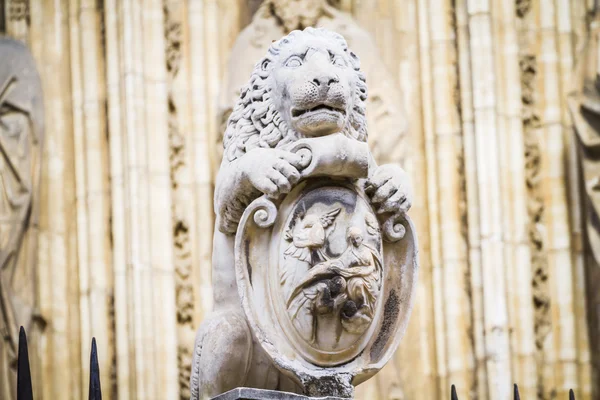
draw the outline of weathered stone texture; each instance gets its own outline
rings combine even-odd
[[[396,355],[379,374],[356,390],[357,399],[445,399],[451,382],[474,399],[505,399],[514,381],[519,383],[522,398],[567,398],[571,386],[578,399],[590,399],[599,382],[598,305],[598,266],[588,239],[586,182],[567,98],[574,90],[573,74],[594,21],[593,1],[487,0],[264,0],[160,0],[59,0],[5,0],[0,3],[0,32],[25,42],[38,65],[44,96],[45,136],[41,159],[37,263],[40,339],[31,341],[40,355],[38,389],[48,398],[85,398],[90,336],[97,336],[102,378],[121,399],[172,398],[187,396],[186,377],[196,329],[212,309],[213,198],[225,120],[254,64],[270,44],[291,30],[311,23],[341,32],[361,59],[371,93],[367,111],[370,145],[379,162],[401,162],[412,179],[418,204],[410,213],[419,234],[420,277],[410,325]],[[237,56],[246,62],[229,68],[228,60]]]

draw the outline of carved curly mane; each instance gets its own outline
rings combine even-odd
[[[334,32],[320,28],[307,28],[303,31],[296,30],[271,45],[266,56],[255,65],[249,83],[242,88],[240,96],[236,103],[228,121],[223,143],[225,151],[224,155],[229,161],[233,161],[253,148],[259,147],[266,148],[276,148],[299,139],[299,135],[286,125],[272,99],[271,90],[267,81],[272,71],[270,67],[279,55],[281,49],[301,35],[309,35],[329,38],[334,40],[343,48],[348,64],[354,69],[356,77],[352,112],[349,117],[347,126],[342,130],[345,135],[360,141],[367,141],[366,118],[365,114],[366,108],[367,89],[365,76],[360,70],[360,65],[358,57],[348,49],[348,45],[342,36]]]

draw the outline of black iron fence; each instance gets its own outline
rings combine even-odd
[[[21,326],[19,336],[18,358],[17,369],[17,400],[33,400],[33,394],[29,360],[26,334],[24,328]],[[90,359],[90,372],[88,400],[102,400],[100,377],[97,353],[97,347],[95,337],[92,340]],[[451,385],[451,400],[458,400],[455,386]],[[515,383],[513,399],[520,400],[518,387]],[[569,400],[575,400],[574,390],[570,390],[569,395]]]
[[[21,326],[19,334],[18,359],[17,366],[17,400],[33,400],[33,395],[32,384],[28,352],[27,340],[25,330]],[[93,337],[90,358],[90,370],[89,389],[88,400],[102,400],[99,368],[96,343]]]
[[[517,384],[514,384],[514,390],[513,399],[516,400],[520,400],[520,397],[518,388]],[[452,384],[451,391],[451,400],[457,400],[459,399],[457,395],[455,386],[453,385]],[[575,400],[575,396],[573,391],[572,388],[569,392],[569,400]]]

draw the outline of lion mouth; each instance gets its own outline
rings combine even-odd
[[[296,118],[304,115],[317,112],[326,111],[345,114],[345,110],[340,108],[335,107],[324,104],[321,104],[314,107],[307,109],[292,109],[292,117]]]

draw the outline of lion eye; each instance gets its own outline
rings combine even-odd
[[[300,57],[295,56],[290,58],[289,58],[286,63],[285,66],[291,68],[296,68],[302,65],[302,61],[300,58]]]
[[[334,56],[332,59],[332,64],[342,67],[347,65],[346,64],[343,58],[339,56]]]

